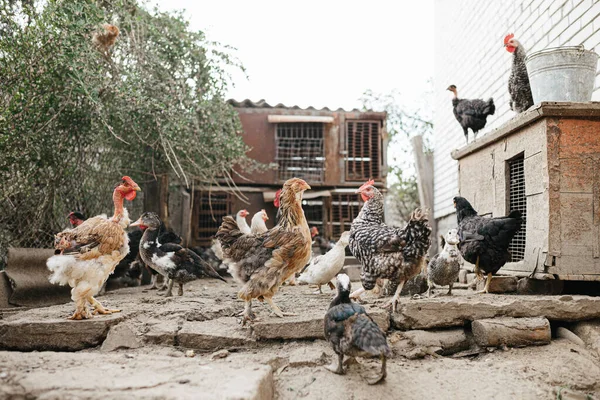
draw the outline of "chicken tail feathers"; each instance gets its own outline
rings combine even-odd
[[[492,97],[487,101],[486,106],[484,109],[484,114],[487,115],[494,115],[495,111],[495,105]]]
[[[512,210],[507,217],[521,220],[522,218],[522,214],[521,212],[517,210]]]
[[[386,357],[390,357],[392,353],[385,336],[377,324],[368,316],[364,314],[358,314],[352,324],[352,340],[353,344],[362,350],[372,355],[385,355]]]
[[[240,230],[234,218],[230,216],[225,216],[221,225],[215,237],[219,240],[223,248],[228,248],[234,244],[243,234]]]

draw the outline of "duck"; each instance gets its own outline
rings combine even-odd
[[[322,294],[321,285],[328,284],[331,289],[335,289],[335,285],[332,284],[332,280],[343,268],[345,260],[345,248],[349,245],[350,231],[345,231],[332,249],[325,254],[313,258],[308,266],[297,279],[297,282],[301,284],[309,284],[318,285],[318,290],[313,294]]]
[[[139,247],[139,253],[145,264],[146,264],[169,280],[169,284],[165,296],[169,297],[172,296],[172,288],[175,281],[179,286],[178,295],[182,297],[184,292],[183,287],[185,283],[203,277],[210,277],[226,282],[214,269],[199,256],[191,250],[174,243],[160,243],[159,232],[162,222],[158,215],[153,212],[145,212],[130,226],[139,226],[144,232]]]
[[[366,381],[372,385],[382,382],[386,377],[386,360],[392,354],[384,333],[366,312],[363,306],[351,301],[350,297],[351,285],[348,275],[340,274],[336,277],[337,295],[332,301],[324,318],[324,332],[326,340],[330,343],[338,358],[337,362],[326,368],[332,372],[341,375],[345,374],[344,365],[344,356],[349,356],[350,360],[355,357],[379,357],[381,361],[381,369],[379,374],[373,379]]]
[[[457,280],[462,262],[462,258],[458,246],[460,240],[457,229],[450,229],[445,237],[441,236],[443,250],[432,258],[428,264],[427,269],[427,282],[428,284],[427,297],[431,297],[431,291],[434,285],[443,286],[449,285],[449,289],[446,295],[451,295],[453,285]]]

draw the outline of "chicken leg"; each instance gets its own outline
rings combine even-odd
[[[74,314],[67,319],[75,320],[79,320],[92,318],[92,315],[88,309],[86,302],[86,298],[91,290],[90,286],[85,284],[81,285],[81,284],[74,287],[71,291],[71,297],[75,304],[76,308]]]
[[[324,294],[322,293],[321,284],[318,284],[317,286],[318,288],[319,289],[312,293],[315,294]]]
[[[381,382],[385,379],[387,375],[386,366],[386,359],[385,355],[382,354],[380,357],[382,363],[381,367],[380,374],[375,377],[375,379],[366,382],[370,385],[374,385]]]
[[[165,293],[165,297],[171,297],[172,295],[172,289],[174,282],[174,280],[172,279],[168,279],[169,283],[168,284],[167,292]]]
[[[122,311],[119,309],[105,309],[93,296],[89,296],[87,300],[94,308],[94,314],[111,314],[116,313]]]
[[[242,326],[245,326],[247,322],[251,322],[255,319],[255,315],[252,311],[252,301],[250,300],[245,302],[245,309],[243,313],[242,314],[243,317],[242,322]]]
[[[430,279],[427,279],[428,287],[427,293],[427,297],[430,298],[431,296],[431,291],[433,287],[433,284]]]
[[[405,282],[403,279],[399,284],[391,300],[386,303],[381,307],[384,308],[388,308],[391,306],[392,313],[393,312],[394,314],[397,310],[397,306],[401,292]]]
[[[338,361],[336,366],[335,362],[325,368],[332,372],[339,375],[344,375],[345,371],[343,365],[343,360],[344,356],[343,353],[338,353]]]
[[[184,291],[183,290],[183,283],[179,283],[178,296],[183,296]]]
[[[489,292],[489,286],[492,279],[492,273],[488,273],[486,280],[485,286],[483,290],[477,291],[476,294],[490,293]]]
[[[350,296],[350,298],[355,300],[359,300],[361,295],[366,291],[363,287],[362,287],[354,291]]]
[[[280,308],[273,302],[272,298],[268,297],[264,298],[268,304],[269,304],[273,311],[277,316],[281,318],[285,316],[295,316],[298,314],[292,313],[290,313],[282,312]]]
[[[333,284],[330,280],[327,284],[331,290],[335,290],[336,288],[334,284]]]

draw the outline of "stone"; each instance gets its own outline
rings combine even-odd
[[[12,293],[12,288],[8,277],[5,271],[0,271],[0,308],[8,308],[15,307],[8,302]]]
[[[113,351],[119,349],[129,349],[138,348],[142,346],[141,340],[136,335],[133,329],[128,325],[124,323],[121,323],[110,328],[108,334],[101,347],[101,351]]]
[[[486,347],[498,347],[504,345],[513,347],[548,344],[551,340],[550,322],[545,318],[540,317],[528,318],[504,318],[497,318],[477,320],[472,322],[472,330],[475,341],[479,346]]]
[[[210,360],[220,359],[228,357],[230,353],[228,350],[222,349],[224,350],[220,350],[211,354],[210,358],[212,359]]]
[[[185,352],[185,357],[191,358],[195,357],[196,353],[195,354],[194,350],[190,349]]]
[[[302,347],[292,351],[289,356],[289,367],[304,367],[308,366],[310,367],[323,365],[327,363],[327,356],[323,350],[318,348],[306,347]]]
[[[212,320],[202,321],[184,322],[183,326],[177,334],[177,342],[182,347],[200,350],[213,351],[229,347],[250,347],[256,344],[250,336],[249,329],[243,329],[235,317],[223,317]]]
[[[570,322],[600,318],[600,297],[575,295],[571,296],[521,296],[478,294],[467,296],[447,296],[418,300],[401,298],[397,312],[392,315],[392,326],[397,329],[405,330],[416,329],[427,329],[459,326],[463,326],[471,321],[502,316],[511,317],[545,317],[550,320],[566,321]]]
[[[562,338],[566,339],[579,346],[584,347],[585,347],[585,344],[583,340],[574,333],[566,328],[564,327],[558,327],[556,330],[556,335],[558,338]]]
[[[353,265],[347,265],[343,267],[343,272],[348,275],[352,283],[353,282],[360,282],[361,280],[360,276],[361,272],[361,265],[359,264],[355,264]]]
[[[594,320],[590,321],[584,321],[576,323],[572,326],[572,330],[577,336],[581,338],[588,347],[596,352],[599,357],[600,355],[600,320]]]
[[[269,318],[259,321],[252,323],[252,331],[255,338],[260,340],[271,339],[324,339],[323,315],[305,315],[303,316],[298,316],[279,318]],[[389,313],[383,309],[377,308],[367,308],[367,312],[385,333],[390,327]]]
[[[163,321],[159,320],[151,321],[146,327],[146,330],[143,335],[143,338],[146,343],[170,346],[174,346],[176,343],[176,337],[179,329],[179,325],[176,321],[172,320]]]
[[[26,318],[8,321],[0,321],[0,348],[11,350],[26,351],[76,351],[100,345],[105,339],[111,327],[121,322],[124,318],[123,314],[117,313],[112,315],[100,316],[95,316],[91,319],[74,321],[65,319],[58,319],[36,320]]]
[[[518,279],[513,276],[493,276],[488,289],[489,293],[508,293],[517,291],[517,287]],[[477,290],[483,290],[485,285],[485,279],[477,282]]]
[[[578,352],[563,353],[561,357],[555,359],[548,372],[549,381],[554,384],[562,386],[567,382],[570,389],[583,390],[590,390],[596,388],[598,383],[598,378],[600,375],[600,368],[593,358],[582,354]]]
[[[468,270],[464,269],[460,269],[458,279],[459,283],[466,284],[468,283],[467,276],[469,272]]]
[[[427,347],[436,347],[440,349],[440,351],[436,353],[443,355],[450,355],[467,349],[471,346],[472,342],[465,332],[463,328],[453,328],[455,329],[437,330],[432,330],[428,331],[422,330],[415,330],[407,331],[402,333],[404,337],[410,340],[410,342],[416,346]]]
[[[532,279],[527,277],[519,279],[517,286],[517,293],[523,295],[556,295],[561,294],[564,287],[564,281],[554,279],[544,280]]]

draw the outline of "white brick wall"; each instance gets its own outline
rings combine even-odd
[[[493,96],[496,107],[496,114],[488,118],[487,127],[479,133],[479,137],[504,123],[515,115],[509,108],[507,85],[512,57],[503,47],[503,37],[510,32],[522,43],[529,53],[551,47],[566,45],[583,45],[600,53],[600,0],[436,0],[435,17],[434,144],[434,218],[440,218],[453,212],[452,198],[458,194],[458,182],[457,163],[449,156],[452,150],[465,145],[462,129],[453,116],[450,92],[444,90],[451,84],[457,85],[459,97],[488,99]],[[600,101],[600,73],[597,73],[593,100]]]

